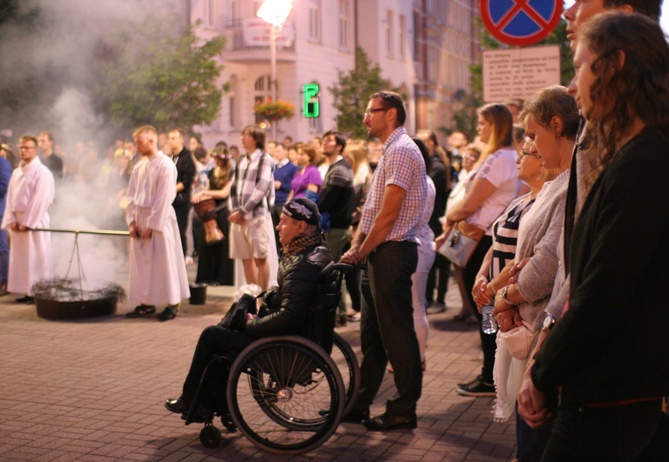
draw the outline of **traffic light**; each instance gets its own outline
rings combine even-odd
[[[319,92],[319,88],[318,84],[311,83],[303,85],[303,113],[306,118],[315,118],[319,117],[320,111],[320,106],[318,94]]]

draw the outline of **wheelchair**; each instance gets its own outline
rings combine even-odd
[[[207,448],[216,448],[222,442],[222,432],[212,423],[215,417],[220,417],[222,425],[230,432],[239,431],[260,449],[277,454],[300,454],[316,449],[328,440],[335,431],[345,413],[351,409],[360,386],[360,373],[358,360],[350,345],[334,331],[335,315],[341,295],[341,285],[344,274],[355,267],[341,263],[331,263],[321,271],[320,300],[309,311],[305,336],[290,335],[264,338],[254,341],[234,358],[222,356],[215,358],[207,365],[194,400],[186,416],[186,425],[195,422],[194,414],[201,402],[199,394],[205,380],[214,368],[228,370],[224,396],[222,390],[217,391],[219,398],[214,406],[214,413],[204,418],[204,426],[200,432],[200,441]]]

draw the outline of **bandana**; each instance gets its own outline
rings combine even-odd
[[[321,217],[316,204],[311,200],[304,198],[297,198],[285,204],[282,212],[289,217],[299,221],[303,221],[311,225],[320,225]]]

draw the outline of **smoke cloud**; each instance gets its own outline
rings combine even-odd
[[[108,175],[106,187],[100,184],[99,171],[111,143],[118,135],[105,125],[105,120],[95,109],[100,105],[93,97],[99,71],[100,51],[123,32],[132,38],[132,30],[141,30],[146,20],[157,15],[170,15],[176,23],[185,24],[184,1],[177,0],[7,0],[16,7],[16,20],[0,22],[0,98],[11,111],[0,110],[0,130],[5,136],[11,131],[14,142],[23,133],[35,134],[46,129],[53,134],[56,144],[64,148],[66,165],[75,157],[75,146],[85,145],[88,153],[98,148],[98,163],[94,170],[78,172],[79,176],[89,176],[88,182],[70,175],[56,184],[56,202],[50,211],[52,228],[78,230],[115,229],[126,230],[119,207],[107,207],[112,202],[119,203],[116,194],[123,186],[117,175]],[[79,234],[76,240],[74,234],[53,233],[56,276],[78,279],[83,274],[89,289],[95,289],[107,282],[127,283],[127,238],[123,237]],[[131,138],[129,132],[122,137]]]

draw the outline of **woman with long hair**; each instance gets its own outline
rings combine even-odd
[[[191,200],[194,204],[207,199],[214,199],[217,208],[216,219],[218,226],[225,236],[225,241],[207,245],[203,236],[200,240],[200,244],[196,283],[204,283],[210,285],[234,285],[234,261],[230,259],[227,239],[229,235],[228,208],[228,198],[232,184],[231,178],[233,173],[232,159],[226,148],[221,147],[216,149],[212,152],[215,162],[215,166],[208,174],[207,189],[200,194],[193,196]]]
[[[449,193],[451,189],[451,162],[447,154],[439,144],[436,134],[430,130],[420,130],[417,135],[426,145],[429,155],[427,161],[430,168],[430,176],[436,189],[436,193],[433,211],[429,221],[429,225],[435,235],[440,234],[442,229],[441,219],[445,212]],[[443,255],[437,254],[429,273],[426,287],[427,309],[427,314],[434,314],[446,311],[445,299],[447,290],[450,270],[450,261]],[[437,288],[437,295],[435,300],[434,292]]]
[[[518,196],[520,189],[520,182],[517,177],[517,152],[513,145],[512,134],[513,120],[509,110],[504,104],[492,103],[479,108],[477,128],[482,142],[487,144],[488,148],[481,156],[468,180],[465,197],[447,211],[445,223],[447,230],[463,219],[467,224],[483,230],[484,234],[466,265],[462,270],[463,281],[471,306],[476,306],[471,294],[479,270],[486,254],[492,243],[492,225],[513,199]],[[496,334],[487,334],[480,332],[484,358],[482,371],[480,375],[470,382],[458,384],[457,392],[466,396],[494,396],[493,369],[496,344]],[[445,242],[448,230],[437,238],[437,249]],[[476,316],[481,320],[481,316],[477,311]]]
[[[360,140],[352,140],[347,143],[346,148],[342,154],[344,158],[350,164],[354,174],[353,184],[354,186],[354,200],[355,204],[351,226],[351,236],[355,235],[362,213],[362,209],[365,203],[371,182],[372,174],[371,168],[369,164],[369,149],[366,141]],[[351,309],[347,311],[347,320],[353,322],[359,322],[361,319],[361,303],[362,303],[360,286],[361,280],[361,269],[355,269],[345,274],[346,288],[351,300]],[[345,252],[350,247],[350,243],[344,249]]]
[[[482,274],[473,291],[478,304],[490,303],[494,296],[494,310],[499,327],[494,372],[497,395],[494,413],[495,420],[504,421],[511,417],[532,341],[540,330],[543,311],[550,299],[559,265],[558,243],[562,234],[571,160],[580,119],[575,99],[562,86],[552,86],[541,90],[527,100],[520,116],[525,126],[526,138],[520,157],[537,156],[542,166],[542,174],[540,192],[532,181],[524,178],[532,190],[530,195],[536,198],[534,205],[514,226],[517,237],[511,254],[513,263],[524,268],[511,282],[509,271],[502,271],[499,277],[490,281]],[[543,446],[544,433],[534,432],[517,419],[517,458],[523,462],[538,461],[540,456],[534,448]],[[493,251],[493,258],[508,252],[509,238],[505,236],[504,243]]]
[[[558,321],[548,316],[543,324],[545,340],[527,370],[518,399],[519,411],[530,427],[541,426],[553,413],[556,418],[541,461],[608,461],[667,460],[669,433],[662,411],[662,397],[669,394],[669,338],[667,331],[669,316],[664,288],[669,277],[669,194],[666,180],[669,169],[669,46],[659,24],[642,15],[616,12],[598,15],[581,27],[574,57],[577,99],[584,117],[589,145],[584,153],[594,167],[585,175],[592,187],[574,228],[570,250],[570,295]],[[554,393],[559,393],[557,412],[547,399]]]

